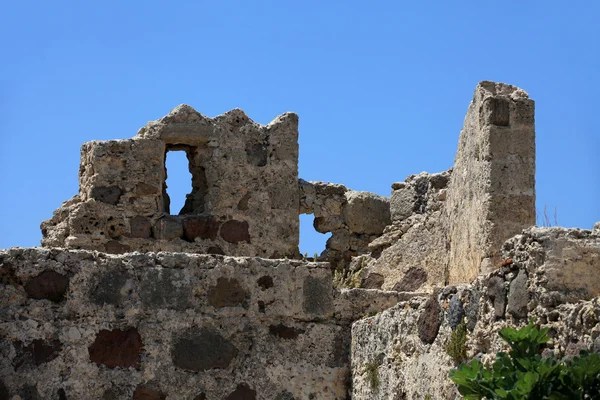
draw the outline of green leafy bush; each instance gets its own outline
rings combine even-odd
[[[600,354],[581,351],[580,356],[569,360],[556,360],[551,356],[543,359],[539,354],[541,346],[549,340],[548,329],[540,330],[531,323],[518,330],[507,328],[501,330],[498,335],[512,347],[509,353],[499,352],[494,363],[491,367],[486,367],[478,360],[473,360],[468,364],[461,365],[459,369],[450,371],[450,377],[458,386],[458,390],[467,400],[492,399],[507,399],[511,400],[540,399],[564,400],[587,399],[595,400],[600,399]]]

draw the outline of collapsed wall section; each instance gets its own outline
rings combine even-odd
[[[322,263],[170,253],[114,255],[77,250],[45,249],[12,249],[0,252],[0,355],[0,390],[25,398],[64,399],[102,398],[121,399],[142,399],[147,392],[158,398],[197,399],[346,399],[349,388],[349,323],[369,313],[379,312],[397,303],[398,293],[361,290],[334,291],[328,266]]]
[[[172,251],[270,257],[296,256],[299,232],[298,209],[298,117],[291,113],[283,114],[266,126],[255,123],[240,110],[236,109],[215,118],[204,117],[185,104],[176,108],[168,115],[143,127],[133,139],[86,143],[81,147],[80,192],[56,211],[52,219],[42,223],[43,245],[47,247],[63,247],[121,253],[132,251]],[[181,210],[172,210],[166,188],[165,154],[170,151],[182,151],[186,153],[192,178],[191,189]]]
[[[447,374],[460,363],[476,358],[487,364],[492,362],[497,352],[507,351],[507,346],[498,335],[498,331],[508,326],[521,327],[533,319],[541,328],[549,328],[550,341],[543,346],[542,357],[553,356],[557,359],[579,355],[580,350],[600,351],[600,228],[593,231],[557,228],[531,228],[507,241],[502,248],[503,266],[492,273],[481,275],[472,285],[452,285],[441,288],[433,293],[404,301],[380,314],[357,321],[352,325],[352,398],[356,400],[395,399],[415,400],[424,398],[453,400],[462,398]],[[460,329],[467,333],[463,342],[451,336]]]
[[[422,173],[410,176],[403,182],[393,183],[390,202],[391,222],[379,237],[368,244],[369,254],[362,255],[350,264],[349,273],[361,287],[379,288],[402,291],[430,291],[445,284],[471,282],[481,273],[489,272],[500,267],[500,250],[502,243],[510,237],[535,224],[535,150],[534,103],[523,90],[510,85],[485,81],[478,84],[468,110],[461,133],[453,169],[437,174]]]

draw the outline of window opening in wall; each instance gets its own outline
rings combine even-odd
[[[189,170],[189,164],[187,152],[182,149],[177,151],[167,151],[165,163],[166,173],[166,192],[162,195],[164,196],[165,212],[174,215],[183,214],[185,204],[188,196],[192,191],[192,176]]]
[[[313,225],[314,219],[314,215],[310,214],[300,214],[300,241],[299,245],[300,253],[310,258],[314,257],[315,252],[319,257],[325,249],[325,245],[327,241],[331,236],[331,233],[322,234],[316,231]]]

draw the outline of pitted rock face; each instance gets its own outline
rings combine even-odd
[[[203,116],[188,105],[180,105],[166,116],[143,127],[133,139],[86,143],[82,147],[79,194],[63,205],[53,218],[43,223],[43,245],[87,249],[119,254],[135,251],[143,252],[172,251],[207,253],[209,249],[220,248],[224,254],[236,256],[268,256],[277,251],[281,256],[296,257],[299,237],[298,144],[298,117],[291,113],[282,114],[267,125],[257,124],[240,110],[233,110],[215,118]],[[172,210],[166,183],[167,173],[165,161],[171,151],[185,151],[192,185],[182,210]],[[169,170],[168,175],[176,175],[178,171]]]

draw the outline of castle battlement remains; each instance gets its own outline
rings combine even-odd
[[[267,125],[256,124],[238,108],[211,119],[183,104],[165,116],[142,127],[132,139],[88,142],[82,145],[78,192],[42,224],[42,248],[0,249],[0,399],[238,399],[425,399],[460,399],[446,372],[455,365],[443,348],[460,322],[468,326],[468,356],[488,359],[501,349],[496,332],[506,325],[520,325],[532,318],[551,328],[553,339],[545,351],[562,357],[584,348],[600,352],[600,223],[592,230],[535,227],[535,136],[534,103],[524,91],[514,86],[486,81],[478,84],[467,111],[454,163],[446,172],[416,174],[391,184],[390,197],[352,190],[341,184],[305,181],[298,176],[298,115],[286,112]],[[173,210],[166,189],[166,156],[169,151],[185,151],[192,187],[181,210]],[[316,231],[331,234],[323,252],[314,259],[299,255],[299,214],[313,214]]]

